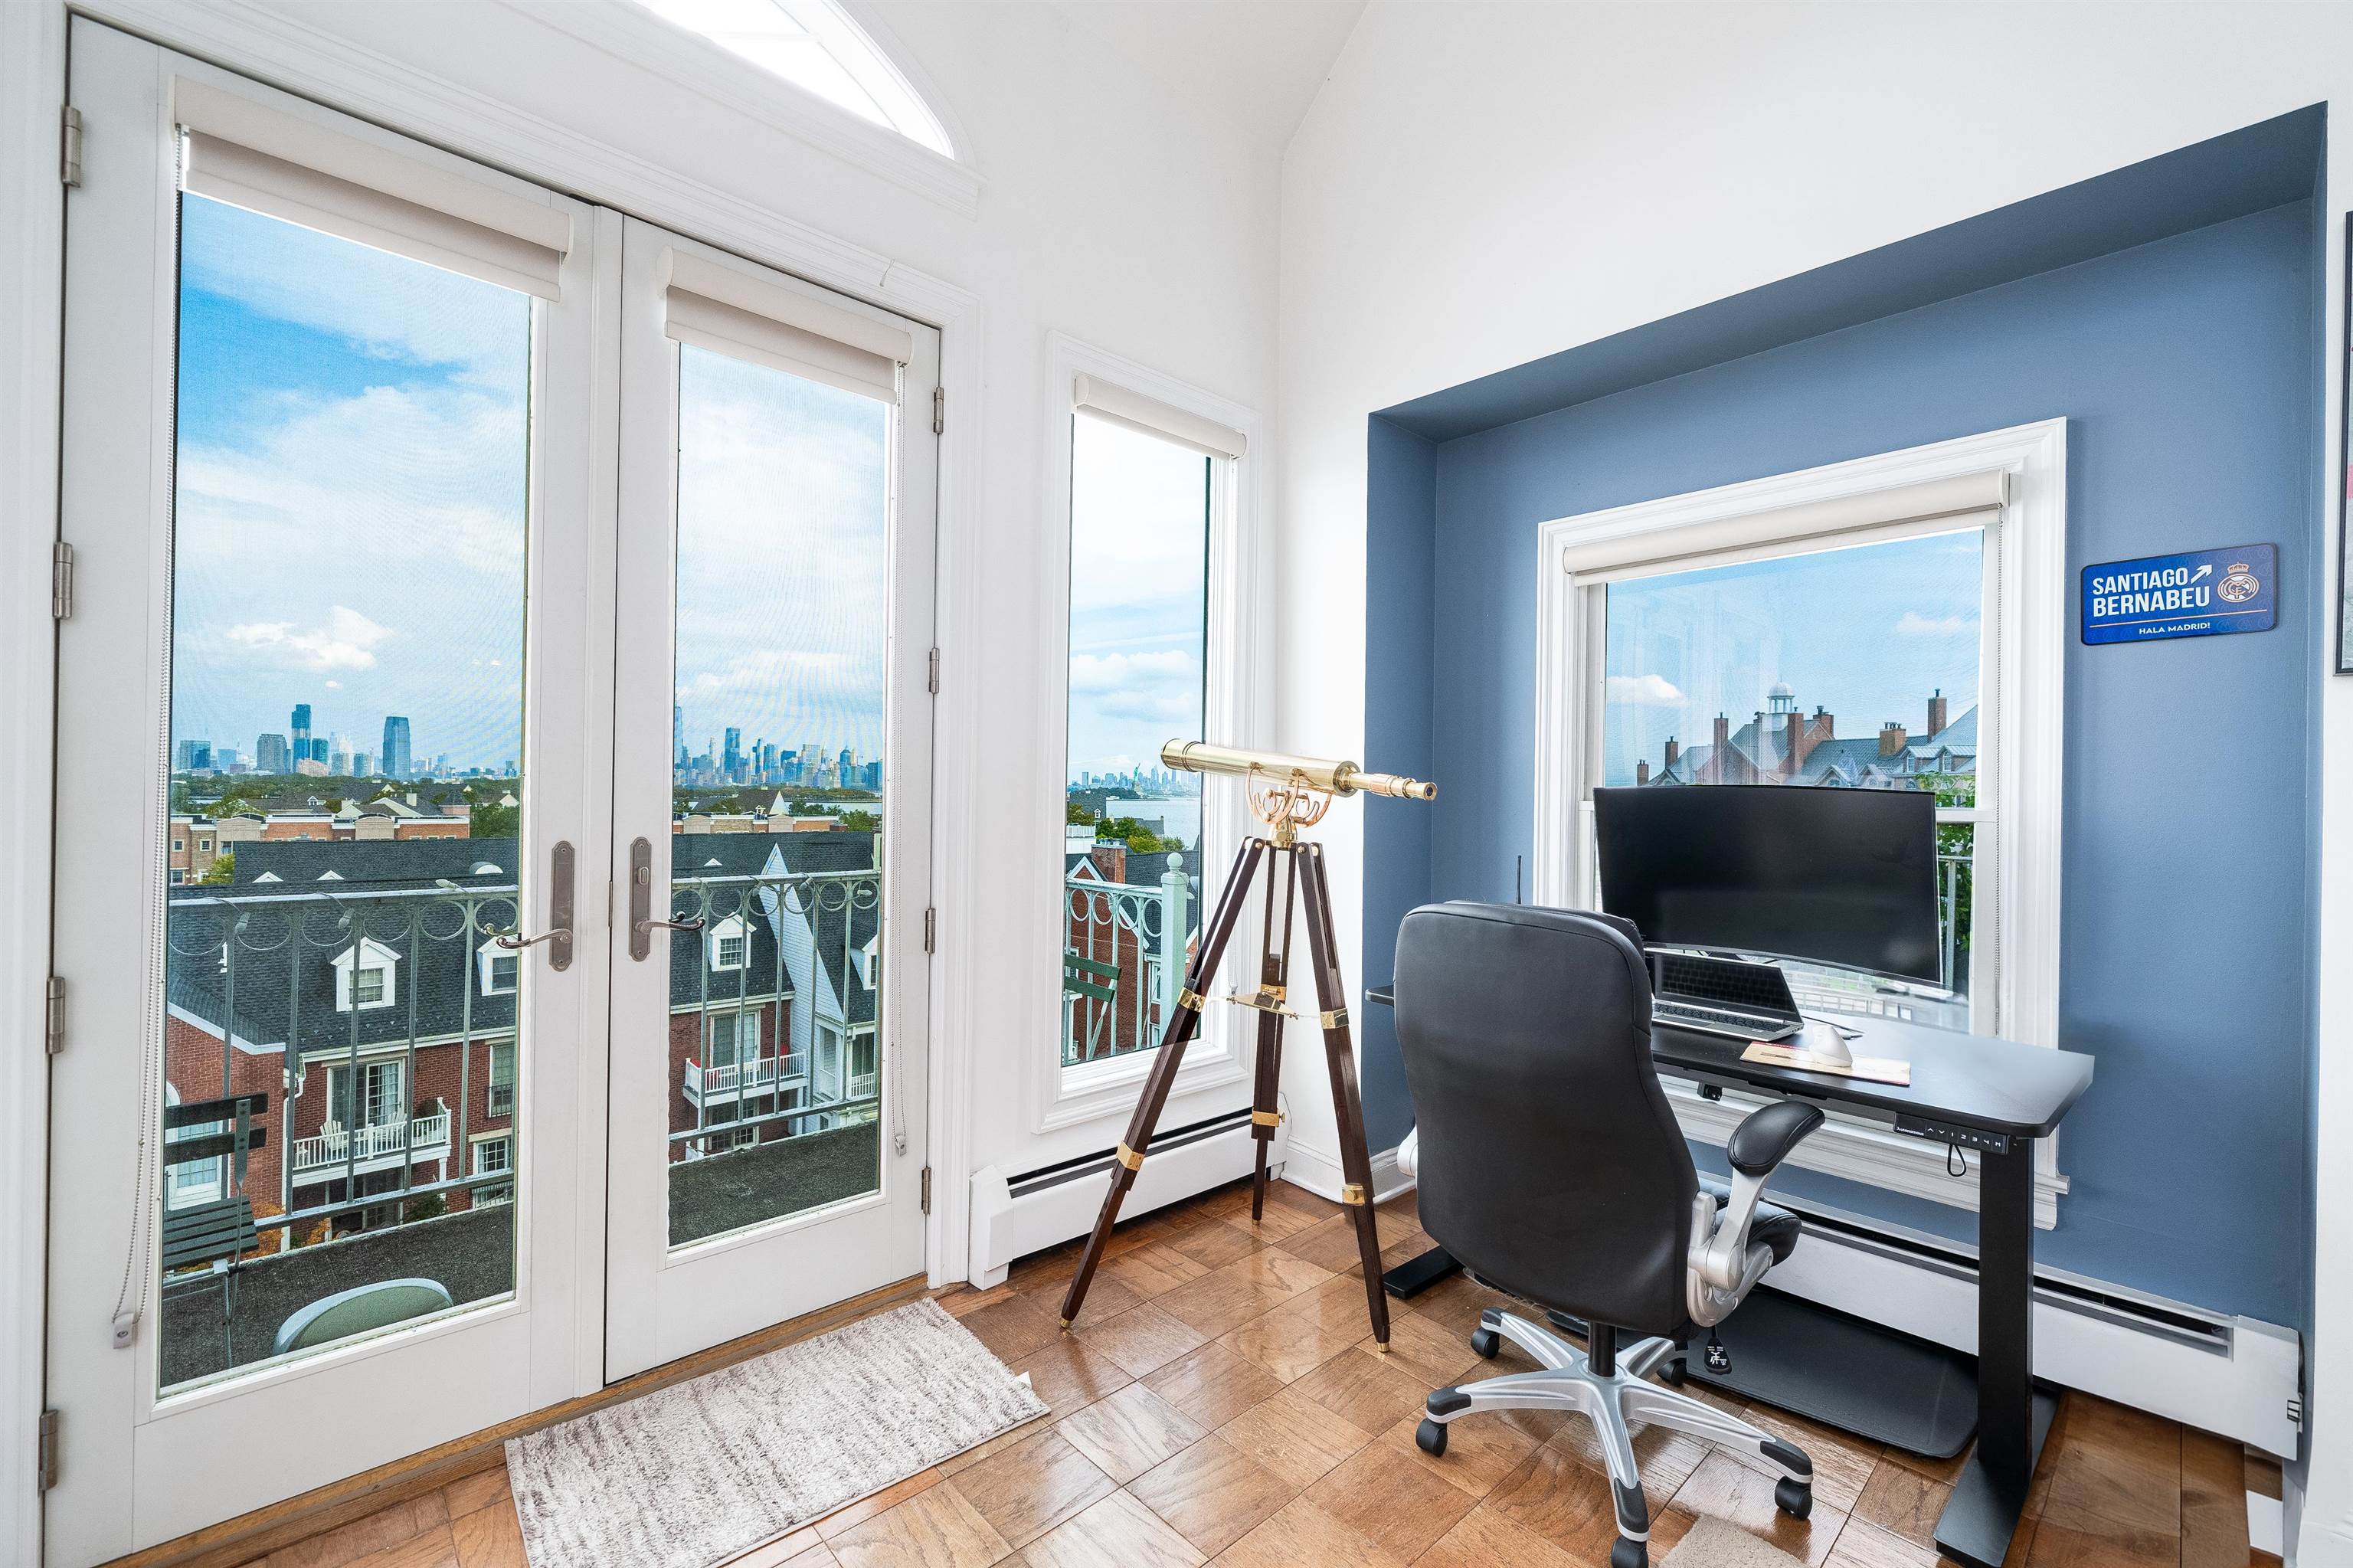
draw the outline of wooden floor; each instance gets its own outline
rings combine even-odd
[[[1434,1461],[1415,1448],[1413,1432],[1430,1387],[1509,1369],[1518,1351],[1482,1364],[1466,1346],[1481,1308],[1502,1299],[1459,1277],[1396,1308],[1391,1355],[1374,1354],[1347,1224],[1336,1206],[1278,1182],[1263,1224],[1250,1224],[1247,1186],[1220,1191],[1123,1227],[1075,1334],[1059,1332],[1057,1309],[1073,1248],[1027,1259],[996,1289],[944,1292],[940,1300],[1017,1372],[1028,1372],[1052,1414],[739,1559],[738,1568],[1141,1568],[1215,1561],[1226,1568],[1356,1564],[1433,1568],[1603,1568],[1615,1529],[1607,1484],[1588,1431],[1574,1418],[1528,1413],[1472,1418],[1452,1425],[1448,1456]],[[2246,1462],[2237,1444],[2092,1397],[2071,1394],[2062,1406],[2010,1564],[2015,1568],[2243,1568],[2253,1561],[2245,1525]],[[1654,1517],[1651,1561],[1659,1564],[1698,1514],[1717,1514],[1819,1568],[1935,1568],[1931,1532],[1959,1465],[1894,1454],[1761,1406],[1747,1416],[1802,1446],[1816,1466],[1815,1510],[1805,1524],[1775,1511],[1772,1473],[1686,1437],[1645,1428],[1635,1442]],[[504,1470],[491,1468],[254,1560],[271,1568],[525,1568]],[[1389,1264],[1424,1249],[1409,1195],[1379,1211]]]

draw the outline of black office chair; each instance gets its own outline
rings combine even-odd
[[[1699,1177],[1650,1056],[1651,985],[1641,945],[1625,922],[1587,912],[1462,903],[1421,906],[1405,917],[1396,948],[1395,1021],[1418,1122],[1410,1139],[1421,1223],[1430,1235],[1482,1283],[1588,1325],[1584,1351],[1516,1313],[1488,1308],[1471,1343],[1487,1358],[1508,1338],[1542,1369],[1432,1392],[1417,1439],[1427,1453],[1443,1455],[1448,1424],[1478,1412],[1533,1408],[1578,1412],[1594,1422],[1613,1485],[1619,1531],[1611,1568],[1645,1568],[1649,1518],[1628,1424],[1651,1423],[1758,1455],[1781,1470],[1776,1504],[1800,1520],[1811,1511],[1811,1463],[1801,1450],[1704,1402],[1645,1379],[1704,1329],[1725,1318],[1769,1267],[1788,1256],[1801,1229],[1796,1214],[1758,1201],[1765,1179],[1823,1118],[1816,1106],[1778,1101],[1746,1118],[1726,1144],[1736,1179],[1728,1188]]]

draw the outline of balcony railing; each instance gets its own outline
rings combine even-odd
[[[681,1088],[689,1099],[697,1105],[736,1100],[744,1096],[772,1092],[779,1087],[807,1081],[807,1053],[797,1053],[785,1055],[762,1057],[749,1062],[705,1067],[690,1059],[683,1065]]]
[[[850,1074],[848,1079],[846,1094],[848,1099],[852,1101],[864,1099],[871,1097],[876,1093],[877,1075],[871,1072]]]
[[[1089,862],[1065,878],[1064,912],[1066,953],[1115,971],[1101,983],[1116,993],[1109,1000],[1065,986],[1061,1064],[1068,1066],[1129,1054],[1157,1045],[1166,1018],[1176,1008],[1184,976],[1186,945],[1189,938],[1187,880],[1179,855],[1170,854],[1163,875],[1155,884],[1113,884],[1092,874]]]
[[[367,1171],[402,1163],[446,1157],[449,1150],[450,1118],[446,1103],[438,1103],[438,1108],[432,1115],[346,1129],[331,1123],[321,1133],[293,1141],[292,1167],[297,1176],[321,1172],[331,1176],[339,1171]]]

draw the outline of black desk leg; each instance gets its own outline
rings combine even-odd
[[[2056,1402],[2037,1396],[2032,1379],[2031,1330],[2034,1142],[2012,1138],[2007,1152],[1980,1154],[1978,1404],[1978,1433],[1974,1455],[1958,1479],[1934,1536],[1941,1552],[1974,1568],[2001,1568],[2019,1521]]]

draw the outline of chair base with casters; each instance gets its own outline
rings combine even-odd
[[[1491,1307],[1472,1336],[1473,1351],[1492,1360],[1506,1339],[1536,1361],[1540,1369],[1437,1390],[1430,1394],[1415,1439],[1433,1457],[1445,1454],[1449,1423],[1482,1413],[1508,1410],[1552,1410],[1578,1414],[1592,1421],[1610,1479],[1619,1534],[1610,1554],[1611,1568],[1646,1568],[1650,1516],[1630,1433],[1633,1424],[1658,1425],[1760,1457],[1781,1471],[1774,1499],[1782,1512],[1804,1520],[1812,1508],[1812,1465],[1803,1450],[1694,1396],[1647,1380],[1679,1353],[1680,1346],[1671,1338],[1647,1338],[1620,1348],[1616,1330],[1595,1324],[1582,1351],[1526,1317]]]

